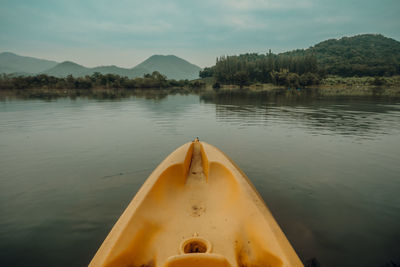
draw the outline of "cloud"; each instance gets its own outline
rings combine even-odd
[[[399,39],[400,35],[398,30],[400,6],[397,0],[386,0],[382,2],[371,0],[236,0],[205,0],[201,1],[189,0],[121,0],[117,1],[107,0],[43,0],[39,1],[23,0],[2,0],[2,7],[0,11],[0,50],[37,51],[35,55],[51,58],[82,58],[81,64],[92,65],[90,61],[97,62],[111,53],[120,53],[119,60],[123,59],[122,53],[138,54],[130,58],[145,58],[157,53],[179,54],[184,52],[187,57],[191,55],[203,63],[193,62],[204,66],[207,60],[213,65],[216,56],[223,54],[244,53],[250,51],[266,51],[269,47],[275,52],[311,46],[324,39],[357,33],[374,31]],[[65,53],[62,56],[54,53]]]
[[[225,14],[217,18],[205,18],[204,23],[209,27],[223,27],[227,29],[231,29],[237,31],[256,30],[267,29],[269,24],[262,20],[258,20],[258,19],[248,15]]]
[[[332,16],[315,17],[317,18],[313,19],[314,22],[320,24],[335,25],[342,24],[346,24],[352,21],[352,18],[348,16],[338,15],[330,15]]]
[[[135,23],[119,23],[111,21],[84,20],[80,21],[75,21],[74,24],[75,31],[84,32],[101,32],[105,34],[110,33],[115,34],[121,33],[125,34],[146,35],[152,35],[156,34],[163,33],[172,29],[173,28],[171,24],[165,21],[160,19],[161,20],[154,20],[149,22]]]
[[[311,8],[313,3],[309,0],[222,0],[221,3],[223,6],[228,7],[234,10],[243,11],[266,10],[286,9],[290,9]]]

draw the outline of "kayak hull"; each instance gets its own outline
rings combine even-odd
[[[160,266],[167,267],[192,266],[303,266],[295,252],[258,193],[247,177],[230,158],[213,146],[203,142],[195,141],[183,145],[168,156],[153,172],[145,182],[112,229],[92,260],[89,266]]]

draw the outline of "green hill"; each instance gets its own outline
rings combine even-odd
[[[319,68],[328,74],[343,76],[388,76],[400,74],[400,42],[390,38],[385,37],[379,34],[363,34],[350,37],[344,37],[340,39],[331,39],[321,42],[310,48],[302,50],[296,50],[280,54],[290,56],[313,55],[316,57]]]
[[[379,77],[400,75],[400,42],[382,35],[376,34],[364,34],[351,37],[344,37],[340,39],[330,39],[317,44],[307,49],[300,49],[278,54],[274,54],[270,52],[265,54],[252,53],[229,56],[220,56],[214,66],[206,68],[200,72],[200,77],[204,78],[213,76],[217,83],[226,84],[236,84],[242,86],[254,83],[270,83],[292,87],[307,86],[317,84],[327,75],[336,75],[344,77],[363,76],[375,76]],[[377,80],[377,84],[382,83]]]

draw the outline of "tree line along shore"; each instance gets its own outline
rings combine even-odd
[[[15,77],[10,75],[3,74],[0,78],[0,90],[9,90],[50,89],[76,89],[80,90],[99,89],[153,89],[176,88],[190,88],[192,89],[204,87],[205,83],[198,80],[188,81],[190,80],[181,80],[167,79],[166,76],[155,71],[151,74],[146,74],[142,77],[134,78],[130,78],[113,74],[106,74],[96,73],[82,77],[76,77],[69,75],[66,77],[59,77],[49,76],[45,74],[41,74],[33,76],[19,76]]]
[[[298,55],[286,54],[275,55],[270,52],[264,55],[262,54],[245,54],[237,56],[224,56],[217,58],[215,65],[200,71],[200,77],[204,78],[211,77],[215,80],[214,88],[218,88],[222,85],[236,85],[243,87],[259,83],[298,88],[323,84],[348,84],[351,82],[361,85],[388,86],[395,85],[399,85],[397,76],[400,76],[400,66],[388,66],[384,65],[380,66],[353,66],[346,72],[342,69],[342,75],[337,74],[339,66],[336,64],[334,69],[329,69],[318,63],[317,57],[313,54]]]
[[[256,82],[243,86],[236,84],[218,84],[213,76],[194,80],[170,80],[156,71],[151,74],[147,74],[140,78],[131,79],[111,74],[104,75],[97,73],[90,76],[78,77],[69,76],[65,78],[60,78],[49,76],[43,74],[34,76],[18,77],[12,77],[5,75],[0,76],[0,95],[7,96],[18,95],[22,97],[47,98],[66,96],[76,97],[81,96],[90,96],[102,98],[117,98],[139,93],[161,94],[201,92],[215,94],[228,94],[237,92],[242,93],[295,96],[299,95],[328,96],[373,96],[400,97],[400,76],[384,77],[350,77],[328,76],[313,83],[305,84],[301,79],[309,74],[298,75],[300,81],[296,84],[290,84],[284,78],[282,84],[272,83],[262,83]]]

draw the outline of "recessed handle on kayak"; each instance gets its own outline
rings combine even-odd
[[[181,254],[198,253],[210,253],[212,248],[212,247],[211,243],[207,240],[203,238],[199,237],[193,237],[183,241],[180,246],[180,252]]]

